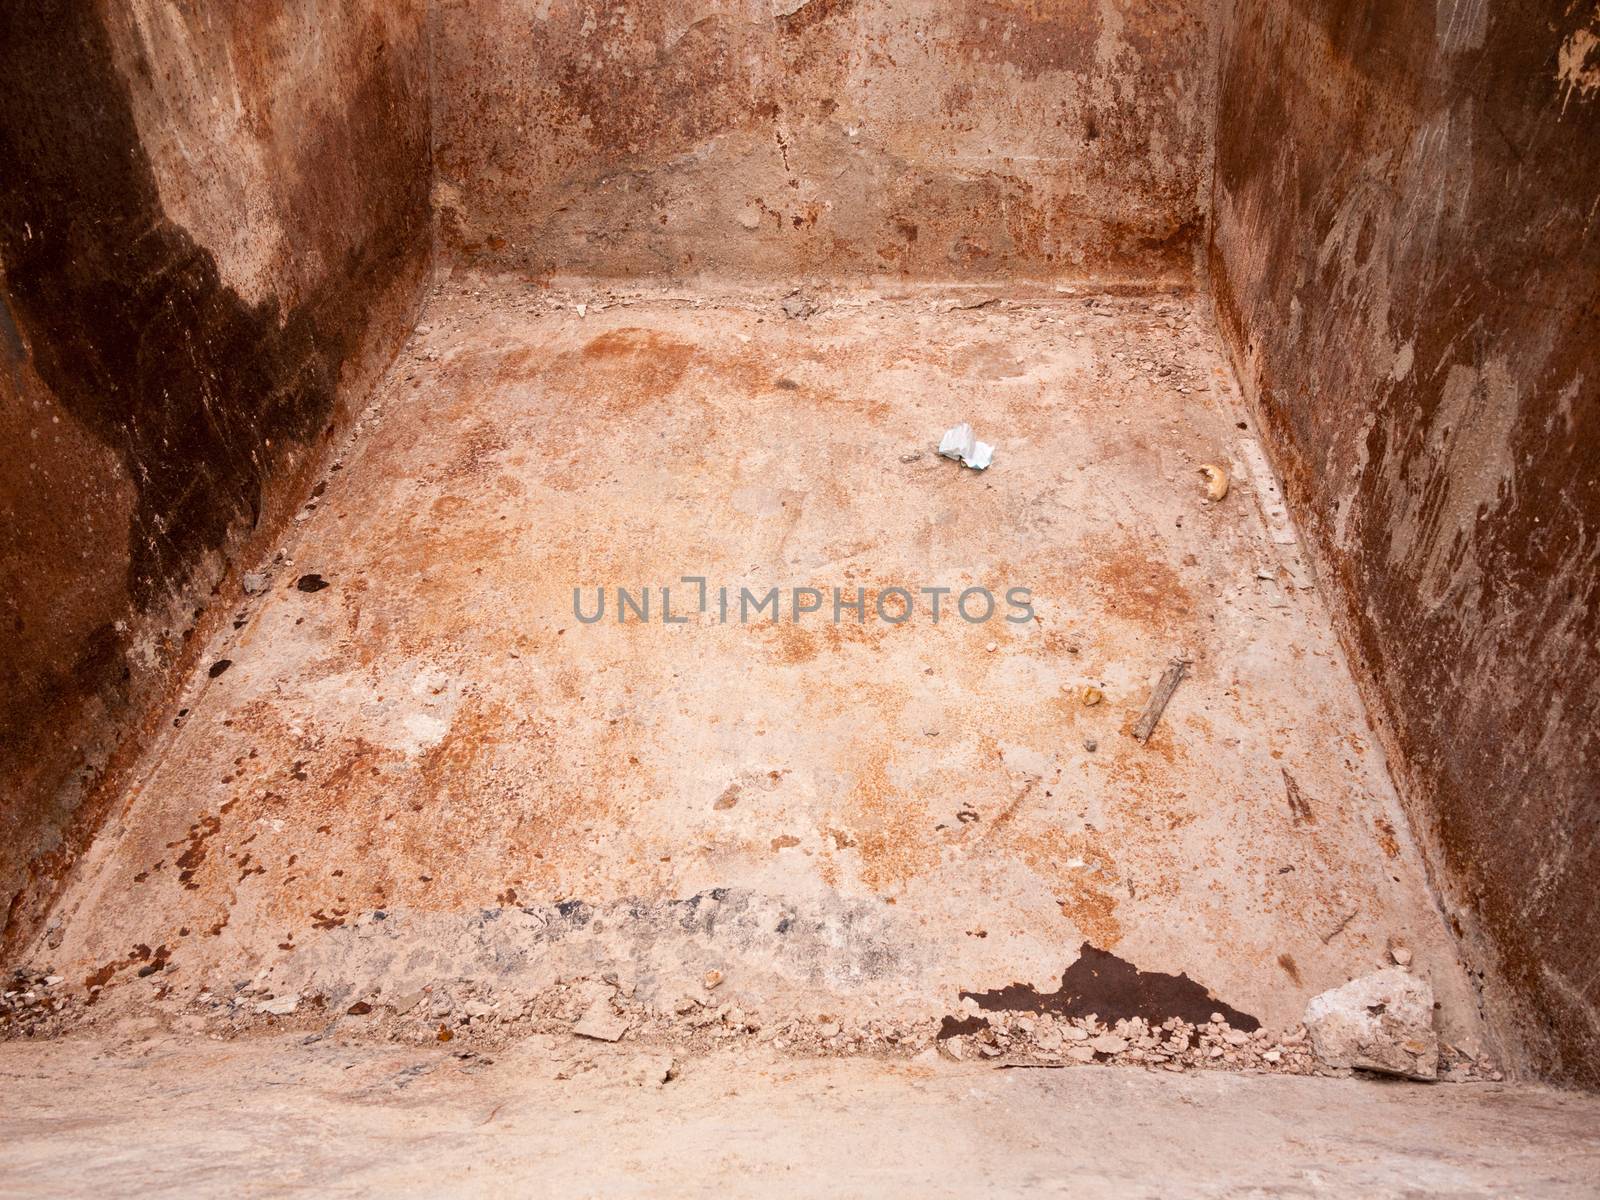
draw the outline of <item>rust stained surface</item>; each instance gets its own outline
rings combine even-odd
[[[1245,0],[1228,32],[1220,94],[1212,271],[1221,321],[1286,479],[1287,494],[1331,582],[1415,826],[1422,830],[1452,917],[1482,957],[1492,1014],[1520,1035],[1525,1064],[1561,1080],[1600,1084],[1600,917],[1594,902],[1600,867],[1600,406],[1600,50],[1600,10],[1592,3],[1486,5],[1464,0],[1425,5]]]
[[[0,633],[0,898],[8,943],[24,935],[99,812],[96,791],[185,656],[230,556],[281,521],[327,440],[408,329],[427,256],[427,93],[421,73],[421,5],[353,4],[332,19],[313,4],[207,4],[203,13],[160,4],[52,4],[7,6],[2,33],[9,61],[0,81]]]
[[[1020,984],[981,993],[963,992],[984,1011],[1006,1012],[1011,1011],[1048,1012],[1075,1017],[1094,1015],[1107,1022],[1138,1017],[1156,1025],[1174,1017],[1199,1025],[1208,1022],[1212,1013],[1220,1012],[1232,1028],[1253,1031],[1260,1026],[1255,1017],[1232,1008],[1209,992],[1204,985],[1181,974],[1176,976],[1142,970],[1113,954],[1085,942],[1080,948],[1079,957],[1063,975],[1057,989],[1046,993]]]
[[[633,941],[627,913],[693,912],[708,895],[773,913],[762,931],[842,913],[850,934],[816,943],[802,975],[772,982],[773,950],[742,946],[720,964],[757,1005],[790,1004],[814,985],[827,1011],[862,1012],[879,1003],[937,1014],[958,992],[1024,983],[1051,992],[1085,940],[1158,973],[1190,975],[1262,1021],[1293,1024],[1310,994],[1367,969],[1394,936],[1406,940],[1441,997],[1443,1029],[1462,1045],[1476,1039],[1470,993],[1409,846],[1393,861],[1377,848],[1394,800],[1316,596],[1261,575],[1278,557],[1244,477],[1223,505],[1206,503],[1196,463],[1235,459],[1241,433],[1215,341],[1193,296],[1037,296],[963,310],[947,295],[837,295],[805,322],[786,319],[776,296],[562,293],[511,279],[461,275],[431,298],[419,334],[382,393],[383,417],[348,450],[263,596],[206,653],[226,671],[196,670],[179,718],[128,801],[116,836],[98,840],[59,909],[64,923],[49,958],[68,979],[137,980],[136,947],[168,947],[166,985],[185,995],[269,970],[319,990],[352,986],[373,920],[436,932],[386,970],[385,988],[514,968],[483,954],[476,929],[538,925],[542,905],[588,920],[666,1004],[686,985],[676,917]],[[1031,587],[1037,621],[979,624],[919,614],[903,624],[815,616],[722,623],[683,575],[734,588],[860,588]],[[1176,646],[1190,647],[1195,665],[1146,746],[1127,733]],[[932,453],[941,432],[961,417],[999,442],[994,466],[980,475]],[[1296,823],[1282,796],[1286,765],[1317,809],[1315,825]],[[651,621],[617,621],[615,587],[651,592]],[[560,971],[559,946],[528,940],[513,954]],[[573,589],[592,616],[598,586],[610,593],[602,622],[575,619]],[[687,624],[663,623],[661,585]],[[1088,682],[1107,698],[1092,708],[1078,700]],[[1269,965],[1289,954],[1298,979]]]
[[[1206,203],[1212,64],[1211,4],[1198,0],[965,0],[903,4],[871,0],[674,0],[642,5],[609,0],[505,0],[491,5],[445,0],[434,7],[436,205],[444,248],[462,261],[546,272],[667,275],[1174,280],[1192,277]]]

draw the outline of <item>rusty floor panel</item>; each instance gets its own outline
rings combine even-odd
[[[1380,964],[1392,940],[1407,944],[1439,995],[1443,1036],[1468,1048],[1478,1041],[1472,992],[1432,902],[1355,690],[1257,458],[1201,301],[1189,296],[922,291],[821,296],[812,315],[789,318],[775,295],[536,287],[515,279],[458,275],[441,286],[370,415],[294,531],[263,595],[239,598],[237,627],[217,643],[143,775],[69,884],[46,953],[63,975],[191,993],[269,972],[329,988],[340,975],[396,992],[433,977],[612,966],[664,1005],[712,968],[747,1008],[825,1003],[834,1011],[951,1012],[960,989],[1055,986],[1085,941],[1151,971],[1186,973],[1228,1004],[1269,1024],[1292,1024],[1310,995]],[[687,575],[736,589],[1030,588],[1036,621],[989,621],[832,622],[831,613],[742,624],[695,611]],[[576,621],[573,588],[672,588],[684,625],[650,622]],[[991,469],[977,473],[932,453],[941,431],[965,418],[998,449]],[[1130,736],[1152,686],[1176,654],[1193,661],[1147,745]],[[362,947],[376,911],[411,930],[412,944],[378,962]],[[1226,499],[1207,502],[1198,466],[1215,461],[1234,477]],[[486,910],[523,915],[496,941],[482,935]]]

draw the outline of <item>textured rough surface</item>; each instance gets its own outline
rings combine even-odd
[[[1439,994],[1446,1036],[1475,1045],[1481,1004],[1521,1046],[1518,1066],[1600,1085],[1600,692],[1600,184],[1600,5],[1352,0],[406,0],[45,3],[0,15],[0,907],[0,952],[59,958],[80,1001],[134,977],[182,998],[242,972],[330,988],[463,966],[408,944],[403,965],[373,958],[378,913],[423,938],[485,922],[572,924],[538,970],[649,961],[641,996],[723,969],[728,991],[932,1010],[961,991],[1088,1004],[1066,984],[1112,952],[1136,980],[1170,978],[1279,1025],[1313,992],[1369,970],[1399,935]],[[733,586],[1026,585],[1045,599],[1034,624],[681,627],[557,624],[573,585],[650,588],[711,571]],[[1411,846],[1262,452],[1230,402],[1202,302],[1143,291],[1190,284],[1203,246],[1222,328],[1321,574],[1424,852]],[[461,278],[421,336],[350,479],[327,453],[412,323],[437,231],[450,260],[518,275]],[[1147,748],[1126,735],[1163,662],[1197,655]],[[964,418],[999,452],[981,477],[934,457],[937,433]],[[693,277],[696,294],[607,295],[593,277]],[[1429,906],[1423,863],[1472,959],[1470,980]],[[54,924],[38,929],[57,887],[109,812]],[[267,561],[286,519],[321,476],[285,556]],[[999,282],[1005,291],[915,292],[919,280]],[[1199,465],[1216,462],[1234,483],[1203,503]],[[767,288],[731,297],[716,277]]]
[[[1495,1014],[1520,1034],[1526,1065],[1565,1079],[1600,1085],[1600,926],[1594,896],[1600,869],[1600,446],[1600,48],[1600,11],[1593,2],[1393,4],[1370,0],[1239,1],[1227,38],[1220,94],[1212,271],[1219,316],[1285,482],[1288,500],[1314,546],[1415,826],[1421,832],[1452,918],[1473,947]]]
[[[669,1083],[669,1057],[641,1055],[639,1047],[550,1038],[489,1059],[444,1048],[378,1047],[277,1038],[227,1044],[162,1036],[133,1025],[110,1037],[0,1046],[0,1174],[17,1200],[91,1193],[116,1196],[275,1195],[426,1197],[465,1195],[1038,1197],[1437,1196],[1591,1197],[1600,1169],[1600,1100],[1511,1085],[1418,1087],[1363,1081],[1159,1073],[1109,1069],[999,1070],[977,1065],[788,1060],[760,1051],[737,1051],[682,1063]]]
[[[1392,937],[1414,946],[1458,1044],[1478,1044],[1472,994],[1429,896],[1327,620],[1261,479],[1212,334],[1192,296],[940,291],[819,293],[809,318],[786,317],[781,293],[557,292],[514,279],[460,274],[436,294],[380,401],[254,600],[235,592],[239,621],[215,641],[174,710],[172,724],[58,909],[63,924],[34,951],[72,986],[144,987],[143,971],[182,996],[270,972],[275,988],[336,996],[384,980],[404,991],[441,979],[634,971],[642,991],[665,1005],[712,968],[748,1010],[815,1003],[815,1012],[945,1014],[963,989],[1056,988],[1086,941],[1147,971],[1187,975],[1234,1008],[1280,1028],[1297,1020],[1308,996],[1376,967]],[[971,624],[920,605],[906,623],[818,615],[719,620],[718,587],[766,589],[1031,588],[1034,621]],[[1194,665],[1147,744],[1130,736],[1148,693],[1179,646]],[[980,474],[935,454],[938,437],[960,418],[996,443],[994,465]],[[1222,504],[1207,501],[1197,465],[1222,460],[1240,481]],[[651,595],[651,621],[618,621],[616,587]],[[602,586],[611,606],[598,624],[575,619],[574,589],[591,615]],[[709,577],[705,613],[683,576]],[[687,624],[662,622],[662,585]]]
[[[1438,1038],[1434,1028],[1434,996],[1427,982],[1399,968],[1388,968],[1315,996],[1307,1006],[1304,1022],[1319,1060],[1333,1067],[1365,1069],[1427,1080],[1435,1079],[1438,1069]]]
[[[0,901],[9,945],[27,933],[95,819],[144,718],[193,648],[212,589],[253,531],[268,532],[299,499],[326,435],[380,370],[409,327],[428,258],[428,125],[420,4],[352,3],[333,16],[316,3],[136,4],[7,4],[0,25],[7,63],[0,75],[0,779]]]
[[[843,277],[1185,279],[1191,276],[1205,216],[1214,28],[1210,0],[658,0],[648,5],[607,0],[442,0],[434,6],[437,200],[444,249],[469,262],[578,273]]]

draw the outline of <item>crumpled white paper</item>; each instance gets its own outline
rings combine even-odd
[[[970,424],[965,422],[946,431],[937,450],[941,456],[961,461],[967,467],[978,470],[986,469],[992,461],[993,447],[989,444],[978,441]]]

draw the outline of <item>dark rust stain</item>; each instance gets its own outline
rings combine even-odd
[[[1316,819],[1313,809],[1295,779],[1286,768],[1280,768],[1285,784],[1286,798],[1293,824],[1316,824]]]
[[[325,930],[336,928],[345,924],[348,913],[348,909],[334,909],[331,913],[319,908],[311,913],[314,928]]]
[[[989,1023],[983,1017],[971,1016],[960,1019],[947,1015],[942,1020],[937,1036],[937,1040],[945,1040],[952,1037],[978,1034],[989,1028]]]
[[[985,1011],[1050,1013],[1070,1019],[1095,1015],[1106,1024],[1137,1017],[1155,1025],[1174,1017],[1196,1025],[1208,1022],[1212,1013],[1221,1013],[1232,1028],[1252,1032],[1261,1027],[1258,1019],[1215,999],[1205,987],[1181,973],[1177,975],[1143,971],[1113,954],[1083,942],[1078,959],[1064,972],[1059,990],[1044,994],[1031,986],[1018,983],[988,992],[961,992],[962,999],[971,998]]]
[[[1380,816],[1373,819],[1378,842],[1386,857],[1390,859],[1397,859],[1400,854],[1400,846],[1395,827],[1385,818]]]
[[[170,949],[164,944],[152,951],[143,946],[139,947],[139,958],[146,961],[134,972],[137,978],[147,978],[163,970],[167,964],[170,957]]]
[[[193,882],[195,875],[206,860],[209,839],[220,831],[222,823],[219,817],[203,815],[190,827],[186,842],[183,840],[167,843],[169,849],[185,846],[184,850],[174,861],[179,870],[178,880],[183,887],[189,890],[198,890],[199,884]]]

